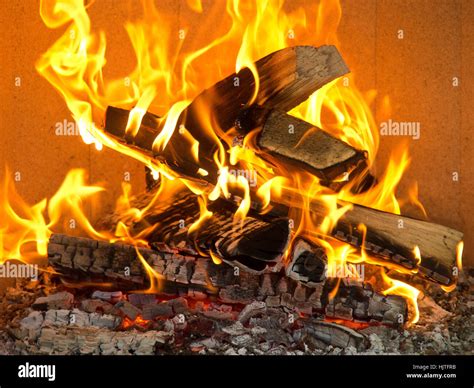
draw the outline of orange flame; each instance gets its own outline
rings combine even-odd
[[[127,221],[142,219],[159,198],[186,187],[202,197],[200,218],[191,228],[199,228],[212,214],[206,208],[207,201],[229,196],[236,191],[242,197],[234,219],[242,221],[249,211],[252,191],[263,201],[263,212],[269,211],[271,200],[278,200],[285,192],[298,193],[289,215],[295,222],[294,237],[300,234],[308,235],[326,250],[330,265],[344,265],[350,270],[353,263],[381,264],[363,250],[359,252],[350,245],[335,240],[328,235],[337,221],[352,205],[338,206],[341,200],[399,214],[401,209],[395,191],[410,161],[406,145],[394,150],[385,172],[374,186],[364,193],[355,193],[351,190],[360,183],[357,179],[336,193],[322,186],[317,178],[305,172],[277,165],[280,176],[250,147],[256,134],[250,133],[243,141],[243,146],[231,147],[228,153],[223,143],[232,141],[226,135],[221,141],[217,134],[222,132],[211,119],[206,107],[201,107],[203,127],[216,142],[217,150],[213,157],[219,176],[213,188],[204,188],[176,174],[160,161],[117,142],[93,123],[102,121],[107,105],[131,108],[127,128],[128,134],[136,135],[145,111],[150,110],[163,116],[162,130],[154,141],[153,150],[158,153],[164,150],[176,128],[180,113],[199,92],[233,71],[248,67],[253,74],[256,86],[248,105],[255,99],[260,80],[253,62],[272,52],[293,45],[338,44],[337,29],[342,13],[339,0],[322,0],[317,7],[286,12],[281,0],[258,2],[247,0],[227,0],[224,12],[221,1],[213,3],[209,12],[220,12],[228,22],[217,38],[212,40],[203,39],[188,52],[181,48],[186,37],[186,29],[180,30],[181,40],[173,35],[169,21],[150,0],[143,0],[144,17],[139,20],[125,24],[136,58],[136,66],[131,72],[118,79],[106,79],[102,73],[106,60],[106,36],[104,32],[93,32],[87,10],[82,0],[41,0],[40,15],[48,28],[69,27],[37,62],[36,68],[62,95],[79,127],[84,141],[101,149],[104,145],[139,161],[152,170],[156,179],[160,178],[160,189],[143,209],[134,208],[130,201],[130,188],[124,187],[124,193],[118,204],[124,219],[114,236],[101,236],[82,218],[87,230],[96,237],[127,239],[135,243],[143,242],[146,234],[131,236],[126,226]],[[367,152],[369,165],[373,166],[379,146],[378,129],[370,107],[375,100],[376,92],[360,93],[355,84],[355,78],[352,74],[327,84],[289,113],[312,123],[357,148]],[[416,306],[417,295],[410,286],[398,281],[390,280],[384,275],[390,286],[385,292],[403,294]],[[190,156],[197,162],[199,154],[199,142],[183,127],[182,133],[188,144]],[[42,226],[27,239],[36,242],[43,253],[49,231]],[[325,205],[326,216],[316,222],[309,210],[309,205],[315,199]],[[230,173],[234,166],[255,172],[257,181],[254,191],[247,176]],[[197,18],[203,11],[201,0],[186,0]],[[45,204],[29,208],[31,222],[37,224],[37,214],[43,212]],[[389,98],[382,98],[383,115],[390,111]],[[411,193],[411,201],[418,204],[415,191]],[[207,177],[209,172],[201,167],[199,174]],[[143,264],[151,278],[159,278]]]
[[[9,259],[20,259],[27,262],[46,256],[48,240],[52,233],[61,231],[65,227],[73,233],[76,226],[89,236],[101,240],[108,240],[112,238],[112,234],[97,231],[91,224],[85,213],[83,205],[85,201],[91,201],[96,195],[104,190],[101,186],[90,186],[86,184],[86,175],[84,170],[78,169],[72,169],[67,175],[57,192],[48,200],[44,199],[33,205],[26,204],[17,192],[8,170],[6,173],[3,187],[0,191],[0,264]],[[63,219],[68,216],[68,220]]]
[[[407,299],[411,313],[411,317],[408,323],[410,325],[417,323],[419,319],[419,312],[417,300],[420,293],[420,291],[414,287],[407,284],[401,281],[391,278],[382,270],[381,272],[382,278],[388,287],[382,292],[386,295],[392,294],[401,296]]]

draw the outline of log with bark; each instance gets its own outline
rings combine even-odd
[[[394,295],[384,296],[374,291],[370,285],[346,279],[340,281],[338,294],[332,299],[328,296],[338,282],[334,279],[327,279],[310,287],[288,278],[284,273],[273,273],[255,274],[237,270],[233,267],[226,264],[217,265],[209,258],[192,255],[187,250],[173,249],[163,243],[159,246],[155,244],[154,249],[140,248],[121,243],[111,243],[63,235],[52,235],[48,247],[49,263],[61,278],[70,282],[80,282],[85,285],[102,283],[110,289],[130,290],[147,288],[150,280],[137,254],[137,248],[142,257],[154,271],[163,277],[160,292],[166,294],[187,296],[191,298],[216,298],[223,303],[238,304],[248,304],[258,300],[265,301],[267,306],[283,306],[307,315],[322,314],[332,318],[350,320],[358,322],[377,322],[398,327],[407,319],[407,306],[404,298]]]
[[[335,46],[323,46],[318,48],[310,46],[297,46],[287,48],[274,52],[259,60],[254,65],[258,73],[259,83],[258,91],[253,102],[271,108],[287,111],[303,102],[315,91],[329,82],[349,72],[347,67]],[[203,130],[204,123],[214,123],[216,130],[226,131],[233,127],[241,108],[250,103],[256,87],[254,75],[247,67],[236,73],[232,74],[200,94],[193,101],[181,114],[178,125],[183,124],[200,144],[200,147],[204,154],[215,147],[215,143],[210,135],[209,131]],[[152,134],[144,130],[142,134],[138,133],[136,138],[129,141],[135,142],[141,148],[150,149],[156,137],[153,133],[160,132],[162,123],[151,115],[145,115],[143,126],[150,127]],[[125,137],[124,125],[113,125],[114,134],[120,137]],[[121,119],[128,121],[128,114]]]

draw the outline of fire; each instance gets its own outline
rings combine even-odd
[[[10,173],[6,172],[2,188],[0,192],[0,264],[9,259],[20,259],[28,263],[47,255],[47,245],[49,238],[53,232],[58,232],[65,228],[69,228],[73,232],[76,226],[89,236],[101,240],[110,240],[113,235],[95,230],[85,213],[84,203],[92,200],[105,189],[100,186],[87,185],[85,171],[80,169],[73,169],[68,173],[59,189],[49,200],[45,198],[33,205],[25,203],[15,189]]]
[[[0,257],[29,257],[31,252],[44,257],[48,239],[60,220],[63,210],[71,211],[85,233],[95,238],[111,241],[126,241],[139,245],[146,244],[146,231],[133,237],[127,227],[130,222],[141,220],[156,202],[181,190],[189,189],[200,196],[201,218],[190,227],[189,232],[197,230],[212,214],[207,208],[207,203],[237,191],[241,199],[235,215],[235,221],[243,221],[250,209],[253,192],[263,205],[262,213],[269,211],[271,200],[281,198],[288,193],[297,193],[298,206],[291,202],[290,216],[295,222],[294,237],[303,234],[326,250],[330,267],[345,266],[349,272],[357,273],[353,265],[360,263],[381,264],[365,252],[328,236],[338,219],[351,208],[351,204],[340,206],[341,200],[399,214],[400,206],[395,190],[410,162],[407,145],[394,150],[385,172],[374,186],[364,193],[355,193],[351,190],[361,182],[353,181],[336,193],[322,186],[317,178],[305,172],[281,168],[282,174],[278,174],[252,150],[253,133],[244,137],[242,145],[231,147],[231,137],[224,134],[209,118],[209,112],[203,107],[201,120],[218,149],[212,157],[219,175],[213,187],[204,188],[177,174],[161,161],[159,155],[166,148],[173,133],[178,131],[189,148],[190,157],[197,162],[201,151],[199,142],[184,128],[175,128],[180,114],[195,96],[225,75],[249,67],[255,79],[254,100],[259,86],[259,76],[253,62],[274,51],[296,45],[338,44],[337,31],[342,12],[339,0],[323,0],[316,7],[286,12],[282,0],[255,2],[248,0],[227,0],[224,17],[228,19],[226,27],[215,40],[201,41],[188,52],[182,50],[182,36],[186,37],[186,28],[175,35],[170,23],[151,0],[143,0],[143,17],[139,20],[126,22],[124,26],[132,44],[136,61],[135,69],[119,78],[107,79],[102,72],[106,62],[106,33],[94,31],[87,10],[83,0],[41,0],[39,13],[48,28],[65,28],[63,35],[36,62],[36,68],[61,94],[78,125],[84,142],[95,145],[98,151],[106,146],[135,159],[151,169],[160,185],[155,195],[145,207],[138,209],[131,205],[131,187],[126,185],[116,207],[122,213],[122,220],[114,234],[95,231],[82,209],[82,201],[99,192],[104,188],[85,185],[83,172],[72,170],[55,196],[32,206],[23,203],[7,181],[5,193],[1,196],[2,209],[0,233]],[[351,74],[326,85],[289,113],[318,126],[356,148],[367,152],[369,167],[373,165],[378,151],[379,141],[377,126],[371,110],[377,92],[362,93],[356,88],[355,76]],[[131,109],[126,131],[132,137],[138,133],[145,112],[149,110],[162,116],[162,130],[153,143],[156,158],[121,144],[106,134],[96,123],[101,123],[108,105]],[[402,295],[409,300],[414,310],[413,323],[418,319],[416,301],[418,294],[415,288],[381,273],[387,287],[384,293]],[[137,250],[137,254],[150,277],[150,293],[158,290],[161,278],[146,262]],[[325,204],[326,216],[317,222],[311,217],[309,206],[313,199]],[[257,187],[253,188],[247,177],[230,173],[236,165],[257,173]],[[188,6],[199,15],[204,11],[200,0],[187,0]],[[411,202],[419,205],[416,188],[411,193]],[[382,110],[390,109],[388,98],[383,98]],[[201,167],[198,173],[207,177],[209,172]],[[413,247],[416,257],[421,260],[421,253]],[[211,7],[220,7],[222,2],[214,2]],[[214,262],[220,262],[219,258],[212,256]]]
[[[122,324],[122,329],[126,330],[131,328],[142,327],[146,328],[150,323],[152,321],[147,320],[140,316],[138,316],[133,320],[127,317],[124,318]]]
[[[135,249],[138,257],[141,263],[145,269],[150,281],[150,287],[144,292],[152,294],[155,293],[159,293],[162,289],[162,282],[164,279],[163,275],[155,271],[151,265],[146,261],[140,252],[136,247]]]
[[[419,319],[419,312],[417,300],[420,293],[418,289],[403,282],[395,279],[390,278],[383,270],[381,270],[382,280],[387,284],[388,288],[384,292],[385,295],[393,294],[394,295],[398,295],[404,297],[408,300],[409,304],[409,308],[411,311],[411,317],[408,323],[409,325],[417,323]]]

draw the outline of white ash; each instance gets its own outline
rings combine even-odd
[[[421,318],[417,324],[405,329],[396,329],[381,325],[355,329],[314,318],[302,318],[294,314],[291,309],[278,306],[271,307],[263,301],[255,301],[239,311],[232,306],[214,302],[205,308],[202,302],[191,308],[185,298],[177,298],[166,302],[160,302],[150,296],[145,297],[137,296],[128,299],[125,294],[100,292],[86,294],[72,295],[72,291],[58,290],[57,294],[44,295],[42,288],[9,288],[0,303],[3,319],[0,329],[0,354],[218,354],[241,355],[289,355],[420,354],[474,354],[474,299],[472,291],[474,287],[474,277],[469,273],[461,278],[456,290],[448,294],[431,285],[423,283],[424,295],[419,301]],[[145,326],[123,327],[124,320],[139,316],[147,305],[150,311],[166,314],[153,319]],[[285,288],[283,283],[277,287]]]

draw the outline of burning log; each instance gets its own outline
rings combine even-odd
[[[329,82],[349,72],[347,67],[335,46],[323,46],[318,48],[310,46],[297,46],[283,49],[270,54],[254,63],[259,77],[259,88],[254,103],[285,111],[292,109],[304,101],[315,91]],[[178,124],[183,124],[200,144],[200,149],[207,151],[214,148],[215,144],[208,131],[203,130],[202,118],[204,109],[212,116],[210,122],[215,123],[218,128],[224,132],[232,128],[242,108],[248,104],[252,98],[255,88],[255,78],[250,69],[246,68],[229,76],[198,95],[193,101],[182,113]],[[141,129],[133,141],[141,148],[151,150],[156,134],[161,131],[160,122],[157,117],[151,114],[146,114],[141,125],[146,129]],[[125,130],[128,119],[128,111],[115,109],[112,116],[108,117],[111,133],[119,137],[125,137]]]
[[[279,160],[283,161],[283,165],[291,165],[309,171],[320,179],[321,183],[329,186],[334,179],[349,181],[349,174],[355,169],[359,172],[367,167],[366,160],[366,153],[358,150],[311,124],[280,111],[267,109],[262,107],[254,106],[248,109],[243,110],[236,121],[236,125],[243,134],[248,134],[251,130],[258,129],[257,146],[266,152],[258,152],[264,160],[267,156],[275,157]]]
[[[313,92],[325,83],[342,75],[348,71],[337,50],[332,46],[317,48],[304,46],[280,50],[256,62],[260,83],[259,91],[253,103],[277,110],[256,118],[263,127],[259,140],[260,146],[286,160],[304,167],[323,179],[332,179],[344,173],[359,172],[365,168],[364,153],[354,149],[305,122],[278,112],[286,111],[302,102]],[[456,264],[457,245],[461,241],[462,233],[440,225],[379,211],[354,204],[340,203],[341,206],[351,205],[352,209],[346,212],[337,222],[331,233],[335,238],[367,251],[372,255],[379,258],[382,265],[386,263],[416,272],[431,280],[443,285],[451,285],[457,277]],[[215,135],[220,137],[238,121],[247,130],[251,128],[242,117],[242,113],[250,101],[254,90],[255,81],[250,69],[245,69],[237,74],[232,75],[201,93],[181,114],[177,124],[183,124],[198,142],[200,155],[198,163],[188,156],[189,144],[183,152],[178,149],[183,144],[183,137],[178,138],[180,132],[175,130],[167,147],[156,157],[176,172],[211,185],[215,184],[218,172],[212,160],[215,140],[207,129],[200,124],[203,112],[207,112],[211,117],[205,117],[204,122],[218,123]],[[153,156],[153,143],[163,127],[163,120],[149,113],[144,116],[137,134],[132,136],[126,132],[129,111],[108,107],[106,115],[105,131],[143,152]],[[278,217],[287,217],[290,206],[299,206],[291,193],[283,193],[282,198],[272,202],[273,214]],[[321,219],[327,215],[323,204],[315,200],[310,206],[310,211],[315,218]],[[284,136],[290,124],[298,136]],[[360,223],[368,227],[365,237],[359,229]],[[197,173],[201,167],[208,171],[207,177]],[[414,250],[417,246],[422,258],[416,257]],[[258,210],[260,204],[256,203],[254,207]],[[255,116],[247,113],[247,118]]]
[[[342,218],[335,229],[334,236],[353,245],[363,246],[369,254],[402,266],[408,269],[417,269],[420,274],[429,279],[444,285],[451,285],[457,278],[456,264],[457,260],[457,247],[463,236],[461,232],[442,225],[384,212],[361,206],[355,205]],[[356,226],[362,223],[367,227],[365,243],[363,234]],[[414,247],[418,247],[421,258],[417,257]]]
[[[338,239],[362,248],[364,237],[358,229],[359,224],[364,224],[367,228],[364,247],[370,254],[411,270],[417,268],[421,274],[441,284],[448,285],[455,280],[456,248],[462,237],[462,233],[447,227],[375,210],[351,203],[352,209],[339,220],[333,234]],[[258,128],[257,145],[266,150],[269,155],[284,159],[289,163],[309,170],[317,176],[328,181],[353,168],[360,174],[360,169],[357,165],[363,158],[361,153],[318,128],[304,121],[280,112],[259,107],[252,107],[242,112],[237,121],[238,128],[245,133]],[[315,214],[322,213],[316,204],[310,208]],[[415,255],[414,250],[417,246],[421,253],[421,262]],[[265,158],[265,153],[260,154]]]
[[[184,126],[199,144],[199,163],[185,157],[190,149],[178,131],[174,131],[166,148],[160,154],[167,163],[173,162],[172,168],[193,177],[200,167],[206,169],[213,164],[212,157],[216,144],[215,136],[209,129],[209,123],[213,123],[213,128],[219,137],[223,137],[224,133],[233,127],[241,110],[251,102],[256,87],[255,78],[249,67],[229,76],[201,93],[182,112],[177,121],[177,127]],[[349,72],[347,67],[335,46],[322,46],[318,48],[310,46],[295,46],[274,52],[254,63],[259,79],[258,92],[253,102],[271,108],[287,111],[297,106],[323,85]],[[144,115],[138,133],[134,134],[126,133],[129,111],[109,107],[106,114],[106,131],[120,138],[125,139],[129,144],[152,152],[156,136],[162,131],[165,121],[150,113]]]
[[[377,322],[398,327],[406,321],[407,307],[404,298],[396,296],[384,296],[373,291],[370,285],[342,279],[337,296],[330,301],[329,295],[335,285],[334,279],[324,281],[314,288],[310,288],[279,273],[266,273],[261,275],[239,271],[234,267],[225,264],[217,265],[210,259],[192,255],[186,250],[173,249],[163,243],[159,247],[156,243],[153,249],[137,248],[141,256],[155,272],[161,275],[163,283],[161,293],[186,296],[193,298],[216,298],[225,303],[248,304],[262,299],[269,306],[283,306],[310,315],[323,313],[333,318],[352,320],[358,322]],[[49,263],[65,281],[107,282],[112,284],[112,288],[127,290],[147,287],[149,280],[145,269],[141,263],[134,246],[118,243],[113,244],[85,238],[80,238],[61,235],[52,235],[48,247]]]
[[[335,46],[322,46],[318,48],[310,46],[296,46],[276,51],[257,61],[255,65],[259,80],[258,91],[253,103],[284,111],[288,111],[308,99],[312,93],[331,81],[349,72],[340,54]],[[219,129],[225,132],[234,126],[235,121],[243,106],[247,106],[251,100],[256,88],[255,77],[247,67],[229,76],[208,89],[204,90],[185,110],[185,125],[200,143],[200,147],[207,150],[215,144],[209,139],[210,143],[202,142],[198,123],[202,121],[203,107],[211,113],[211,122],[216,124]]]
[[[340,201],[340,206],[351,206],[349,210],[339,219],[330,233],[334,238],[347,243],[359,249],[363,249],[370,255],[379,259],[379,264],[383,266],[384,262],[420,274],[425,278],[445,286],[453,284],[457,278],[457,248],[462,239],[463,233],[445,226],[377,210],[354,204]],[[312,201],[309,206],[313,218],[318,219],[325,217],[324,206],[317,201]],[[273,212],[274,216],[281,216],[286,213],[284,207],[276,205]],[[291,195],[285,195],[278,201],[287,204],[296,203],[291,199]],[[416,252],[416,246],[421,254],[419,258]],[[365,232],[358,226],[365,225]]]
[[[291,232],[288,218],[278,218],[269,222],[249,216],[245,218],[242,222],[234,220],[235,206],[229,202],[221,199],[211,202],[206,209],[213,213],[211,218],[200,220],[200,208],[196,195],[189,191],[182,191],[168,201],[161,201],[152,208],[142,221],[133,225],[133,230],[141,231],[150,226],[155,226],[154,231],[147,237],[147,241],[152,244],[156,242],[165,242],[173,247],[195,247],[195,253],[204,252],[218,258],[231,265],[240,267],[246,271],[261,273],[265,271],[278,271],[282,265],[281,261],[286,251],[290,241]],[[146,194],[139,199],[145,205],[151,198],[153,194]],[[199,221],[201,226],[191,231],[192,225]],[[114,224],[119,220],[115,219],[110,222]],[[115,225],[108,225],[112,229]]]
[[[457,245],[462,239],[462,233],[451,228],[436,224],[403,216],[380,211],[355,204],[350,204],[341,202],[340,206],[349,205],[353,207],[341,217],[331,232],[332,236],[359,249],[363,248],[370,254],[380,259],[380,264],[388,263],[412,271],[416,271],[426,278],[440,284],[448,286],[454,283],[456,278],[456,263]],[[272,203],[274,208],[272,214],[277,217],[287,217],[289,206],[298,206],[298,201],[293,200],[294,196],[290,193],[284,193],[277,203],[274,199]],[[317,201],[313,201],[310,205],[310,210],[314,218],[321,219],[326,215],[325,206]],[[365,237],[358,227],[362,223],[368,228]],[[413,253],[416,246],[421,252],[421,260]],[[212,184],[211,177],[198,177],[205,180],[208,184]],[[109,124],[117,122],[113,120],[106,123],[106,131],[109,131]],[[253,203],[254,210],[259,210],[259,203]],[[109,118],[114,115],[115,110],[109,110]],[[143,152],[147,152],[146,148]]]

